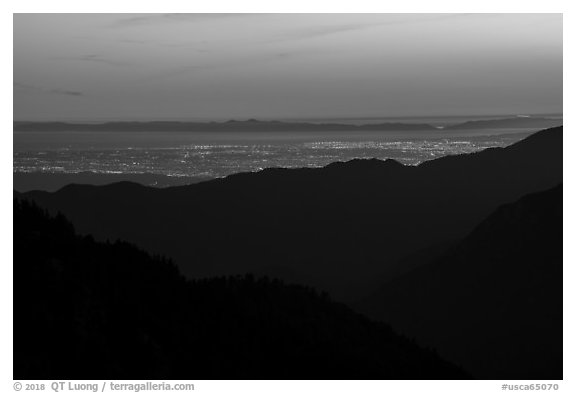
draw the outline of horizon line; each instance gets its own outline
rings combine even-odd
[[[328,116],[324,117],[320,116],[314,117],[253,117],[241,116],[226,118],[196,117],[161,117],[144,119],[130,118],[114,118],[96,119],[92,118],[66,119],[13,119],[13,123],[25,122],[32,123],[75,123],[79,124],[96,123],[102,124],[116,122],[150,123],[157,122],[187,122],[208,123],[243,122],[251,121],[270,122],[274,121],[285,122],[291,122],[345,120],[370,120],[433,119],[491,118],[495,117],[502,118],[515,118],[532,117],[536,118],[543,117],[563,117],[563,112],[535,113],[525,112],[527,113],[513,113],[466,115],[433,115],[379,116],[374,115],[366,116]]]

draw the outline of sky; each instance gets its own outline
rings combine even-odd
[[[14,14],[14,120],[189,120],[337,118],[562,113],[562,14]]]

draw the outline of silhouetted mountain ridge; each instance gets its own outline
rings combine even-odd
[[[528,195],[513,203],[502,206],[485,219],[460,243],[418,268],[384,284],[377,293],[358,303],[357,307],[373,317],[386,321],[404,334],[417,339],[420,344],[436,348],[441,355],[462,366],[476,377],[486,379],[562,379],[562,305],[563,301],[562,210],[562,186],[550,190]]]
[[[285,284],[278,280],[250,276],[213,278],[201,280],[186,280],[171,261],[161,257],[154,257],[125,242],[99,243],[90,238],[76,235],[73,226],[61,215],[50,217],[36,206],[15,200],[14,205],[14,379],[460,379],[468,377],[461,370],[396,334],[387,325],[373,322],[309,288]]]
[[[326,290],[339,299],[353,299],[366,294],[408,250],[415,250],[462,237],[499,205],[510,202],[528,193],[546,189],[562,182],[562,127],[542,131],[512,146],[492,149],[467,155],[445,157],[415,166],[405,166],[391,160],[355,160],[316,169],[269,169],[254,173],[239,174],[192,185],[161,189],[119,186],[93,187],[81,186],[52,193],[31,192],[20,195],[54,212],[62,211],[82,233],[91,233],[99,239],[124,239],[155,253],[171,255],[186,275],[192,277],[251,272],[274,275],[289,281],[302,283]]]
[[[149,173],[104,173],[84,171],[86,172],[70,173],[26,172],[13,172],[13,185],[14,189],[21,192],[25,192],[35,190],[43,190],[53,192],[58,190],[68,184],[84,184],[103,185],[110,184],[122,181],[130,181],[149,186],[160,187],[158,188],[180,185],[197,183],[211,179],[211,177],[201,176],[197,177],[179,176],[171,176]]]

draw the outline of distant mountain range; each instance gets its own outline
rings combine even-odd
[[[485,120],[478,120],[470,121],[446,127],[445,130],[462,130],[485,129],[496,129],[535,128],[539,129],[560,126],[563,124],[563,119],[556,119],[532,117],[515,117],[513,118]]]
[[[388,322],[400,332],[414,338],[422,345],[433,347],[444,357],[463,366],[475,376],[486,379],[562,379],[563,329],[562,186],[550,190],[532,194],[499,208],[481,223],[463,240],[441,255],[396,279],[384,283],[377,293],[358,303],[357,307],[371,316]]]
[[[130,131],[164,132],[171,131],[189,132],[200,131],[263,131],[267,132],[280,131],[427,131],[434,131],[439,129],[429,124],[420,124],[393,122],[374,124],[355,125],[353,124],[261,121],[254,119],[244,121],[231,120],[224,122],[190,122],[168,121],[134,122],[73,123],[61,122],[36,122],[16,121],[13,125],[14,132],[39,131],[105,131],[109,132]],[[535,117],[515,117],[503,119],[471,121],[446,127],[445,130],[461,130],[502,128],[539,129],[563,125],[563,119],[558,119]]]

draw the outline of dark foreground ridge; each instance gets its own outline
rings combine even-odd
[[[189,369],[201,371],[201,378],[452,378],[460,372],[393,333],[386,325],[375,324],[337,303],[304,288],[250,277],[198,280],[202,276],[235,275],[250,272],[329,290],[332,295],[351,300],[373,293],[356,306],[417,341],[423,347],[430,346],[475,377],[486,379],[562,379],[562,189],[562,127],[541,131],[510,147],[442,158],[409,168],[391,160],[355,160],[318,169],[270,169],[187,186],[157,189],[126,182],[101,187],[70,185],[55,193],[39,192],[15,193],[16,199],[32,200],[51,211],[63,211],[83,234],[95,234],[99,239],[128,239],[153,252],[176,257],[175,261],[193,281],[186,283],[171,263],[153,258],[124,243],[109,245],[75,235],[64,218],[50,219],[31,206],[15,204],[15,328],[16,362],[18,370],[52,373],[49,378],[74,378],[51,370],[46,356],[70,336],[77,341],[64,348],[74,356],[58,370],[73,369],[79,377],[91,379],[80,362],[84,353],[94,352],[101,363],[84,360],[90,370],[104,367],[110,378],[159,378],[165,375],[196,379]],[[114,352],[120,344],[128,350]]]
[[[441,355],[464,367],[476,377],[486,379],[562,379],[563,331],[562,186],[550,190],[529,195],[498,209],[472,231],[470,235],[450,250],[427,264],[383,285],[380,291],[356,305],[370,316],[387,321],[399,331],[411,337],[416,337],[419,343],[436,348]]]
[[[424,163],[416,167],[404,166],[392,160],[355,160],[318,169],[270,169],[255,173],[240,174],[192,185],[159,189],[121,183],[104,186],[70,185],[54,193],[32,192],[16,195],[33,201],[52,212],[62,211],[82,234],[93,234],[98,240],[119,239],[131,242],[151,252],[171,256],[186,276],[193,277],[251,273],[271,276],[325,290],[337,299],[351,301],[367,295],[378,287],[383,280],[397,274],[398,260],[416,250],[461,239],[498,206],[513,201],[528,193],[545,190],[562,182],[562,126],[539,132],[509,147],[489,149],[474,154],[446,157]]]
[[[174,264],[164,258],[154,257],[127,243],[98,243],[90,237],[76,235],[72,225],[62,215],[52,218],[36,206],[15,200],[14,205],[14,379],[462,379],[468,377],[461,370],[442,360],[431,351],[421,349],[412,342],[396,334],[386,325],[374,322],[308,288],[251,276],[206,279],[190,281],[181,276]]]
[[[22,192],[37,190],[56,191],[69,184],[81,184],[104,185],[124,181],[129,181],[145,185],[163,188],[164,187],[197,183],[202,181],[211,180],[207,177],[190,177],[170,176],[148,173],[134,173],[119,174],[101,173],[87,172],[69,173],[27,172],[13,172],[13,186],[15,190]]]

